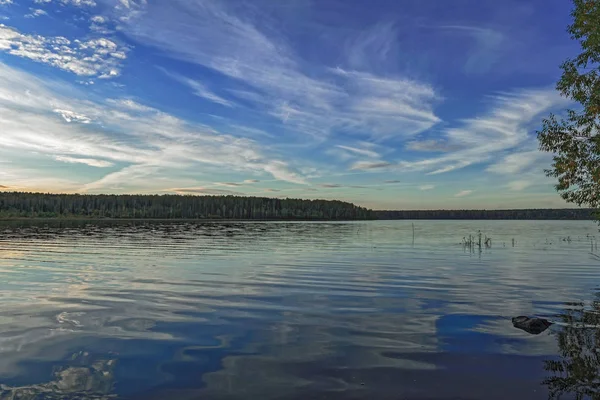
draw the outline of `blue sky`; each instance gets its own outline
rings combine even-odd
[[[570,106],[554,89],[562,61],[579,50],[566,32],[571,4],[564,0],[368,0],[0,0],[0,189],[100,193],[167,193],[224,194],[339,199],[378,209],[565,207],[543,170],[550,165],[551,156],[538,152],[535,132],[544,116]]]

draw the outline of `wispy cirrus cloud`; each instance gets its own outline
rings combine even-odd
[[[541,90],[524,90],[490,96],[491,106],[489,111],[481,116],[465,120],[458,126],[444,130],[442,139],[450,146],[454,146],[461,149],[437,157],[399,163],[398,167],[403,170],[424,171],[434,175],[461,169],[471,165],[492,161],[506,153],[531,140],[531,133],[529,125],[536,117],[559,106],[567,104],[567,101],[552,89]]]
[[[423,191],[427,191],[435,189],[436,186],[434,185],[421,185],[420,187],[419,185],[419,190]]]
[[[342,130],[347,134],[383,137],[412,135],[427,129],[441,121],[433,112],[432,106],[438,97],[431,85],[402,76],[378,75],[369,72],[321,67],[318,74],[308,72],[300,59],[283,39],[285,35],[266,35],[270,28],[265,20],[253,21],[251,12],[238,16],[227,4],[208,1],[193,5],[181,0],[170,2],[154,3],[141,6],[145,10],[120,22],[120,30],[136,40],[161,49],[173,57],[210,68],[231,79],[232,87],[239,81],[246,86],[244,98],[269,116],[277,119],[288,129],[316,138],[321,138]]]
[[[498,30],[487,27],[463,25],[445,25],[440,27],[444,31],[472,39],[473,44],[463,68],[466,73],[480,74],[488,72],[501,57],[501,45],[508,40],[506,35]]]
[[[424,152],[447,152],[459,150],[461,148],[457,145],[451,145],[446,141],[442,140],[430,139],[428,140],[415,140],[407,142],[406,149],[415,151]]]
[[[233,107],[236,105],[231,101],[226,99],[218,95],[212,91],[204,84],[198,81],[184,76],[179,74],[168,71],[162,68],[159,68],[161,71],[171,78],[189,87],[196,96],[200,97],[215,103],[228,107]]]
[[[2,131],[0,138],[0,147],[20,156],[12,161],[18,162],[25,153],[35,158],[51,156],[59,162],[75,162],[97,167],[107,167],[111,164],[125,164],[122,168],[94,181],[85,183],[80,188],[86,191],[122,190],[135,185],[148,186],[159,182],[148,177],[166,176],[177,171],[196,170],[202,165],[234,171],[267,174],[278,180],[302,184],[306,183],[305,178],[293,169],[289,164],[265,153],[259,144],[251,140],[223,134],[212,128],[183,120],[128,99],[110,100],[99,102],[77,99],[75,87],[63,87],[69,95],[61,95],[59,84],[43,82],[28,74],[18,71],[0,63],[0,124]]]

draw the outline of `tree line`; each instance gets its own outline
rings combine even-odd
[[[282,220],[361,220],[374,218],[372,211],[347,202],[320,200],[280,199],[256,197],[226,196],[160,195],[100,195],[28,193],[16,192],[0,192],[0,218],[106,218],[171,219],[249,219]]]
[[[80,218],[101,219],[105,218],[118,219],[230,219],[265,220],[359,220],[436,219],[441,220],[458,219],[537,220],[589,220],[594,218],[594,209],[533,209],[511,210],[447,210],[375,211],[342,201],[320,200],[285,199],[257,197],[226,196],[162,195],[104,195],[54,194],[11,192],[0,192],[0,218]]]
[[[375,211],[374,213],[377,218],[386,220],[409,219],[425,219],[448,220],[454,219],[477,220],[593,220],[596,216],[594,209],[585,209],[579,208],[577,209],[528,209],[506,210],[431,210],[409,211]]]

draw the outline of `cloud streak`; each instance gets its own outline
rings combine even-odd
[[[385,161],[360,161],[355,163],[351,166],[351,170],[357,170],[364,171],[384,169],[393,166],[393,164],[389,162]]]
[[[114,163],[108,161],[95,159],[85,158],[77,158],[65,156],[55,156],[55,160],[66,163],[75,163],[84,164],[92,167],[101,168],[108,168],[114,166]]]
[[[205,195],[244,195],[243,193],[234,191],[226,190],[212,189],[210,188],[197,187],[193,188],[178,188],[165,190],[168,192],[172,192],[180,194]]]
[[[187,86],[192,90],[193,94],[197,96],[218,104],[228,107],[233,107],[236,105],[232,102],[216,94],[212,91],[207,88],[206,85],[196,80],[191,79],[179,74],[170,72],[164,69],[160,68],[166,75],[179,82]]]

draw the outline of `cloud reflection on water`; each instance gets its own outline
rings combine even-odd
[[[466,386],[473,397],[545,398],[538,384],[543,378],[543,357],[558,353],[552,333],[533,338],[511,327],[510,316],[537,313],[559,314],[563,303],[580,297],[596,273],[589,258],[581,255],[586,242],[561,243],[545,251],[536,248],[541,233],[549,237],[584,235],[595,230],[594,224],[451,222],[417,222],[417,244],[413,248],[411,223],[397,222],[356,223],[191,223],[110,223],[91,225],[73,222],[59,227],[9,226],[0,240],[0,269],[3,279],[1,298],[11,299],[0,312],[0,377],[7,387],[45,387],[58,379],[52,366],[61,365],[74,353],[84,352],[100,359],[116,359],[114,394],[144,398],[268,398],[317,396],[369,398],[423,398],[464,396]],[[466,232],[476,232],[482,223],[499,244],[520,231],[519,248],[495,247],[479,255],[465,254],[457,244]],[[508,383],[501,390],[489,391],[500,382]],[[77,367],[93,368],[92,360]],[[560,276],[561,291],[555,291]]]

